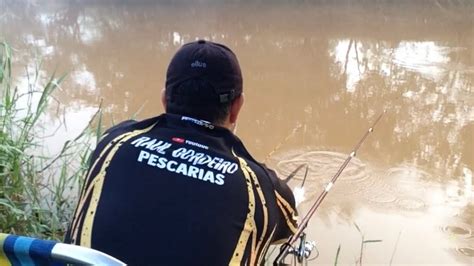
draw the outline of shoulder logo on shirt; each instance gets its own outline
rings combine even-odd
[[[177,137],[173,137],[172,140],[174,142],[182,144],[186,144],[197,147],[208,150],[209,148],[208,146],[197,142],[192,141]]]
[[[191,117],[183,116],[181,118],[182,121],[186,121],[191,122],[197,125],[205,127],[210,129],[214,129],[214,124],[213,126],[210,122],[203,120],[199,120]]]

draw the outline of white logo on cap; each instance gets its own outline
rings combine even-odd
[[[191,67],[195,68],[196,67],[206,68],[207,66],[207,64],[203,62],[201,62],[197,60],[195,62],[191,63]]]

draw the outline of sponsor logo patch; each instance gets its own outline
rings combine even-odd
[[[197,142],[192,141],[177,137],[173,137],[172,140],[174,142],[182,144],[184,143],[185,144],[197,147],[208,150],[209,148],[208,146]]]
[[[172,140],[174,142],[180,143],[184,143],[185,141],[185,139],[177,137],[173,137]]]

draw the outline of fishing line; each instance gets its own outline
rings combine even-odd
[[[292,137],[293,137],[302,126],[302,124],[298,123],[293,129],[282,141],[278,143],[275,147],[265,158],[263,162],[265,162],[277,151]]]

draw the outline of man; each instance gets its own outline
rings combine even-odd
[[[201,40],[184,45],[172,59],[167,72],[166,88],[162,93],[162,101],[167,113],[140,122],[126,121],[108,130],[94,152],[90,167],[74,218],[66,236],[66,242],[94,248],[111,255],[131,265],[255,265],[261,263],[270,244],[286,238],[296,230],[294,199],[290,189],[276,177],[275,173],[253,159],[241,142],[232,132],[244,101],[240,66],[234,53],[226,46],[208,41]]]

